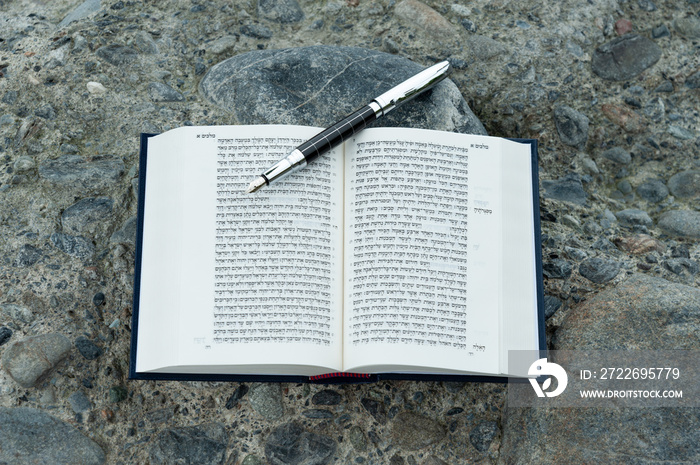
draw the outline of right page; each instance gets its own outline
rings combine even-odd
[[[497,138],[412,129],[382,128],[366,130],[346,143],[344,306],[344,367],[347,371],[502,374],[506,371],[502,361],[504,351],[510,347],[537,349],[537,317],[533,254],[532,195],[529,146]],[[529,250],[512,259],[504,254],[504,240],[511,240],[518,229],[522,237],[516,245],[528,244]],[[526,296],[516,295],[503,280],[515,277],[523,283],[515,288],[515,293],[529,290]],[[510,324],[514,303],[526,317],[518,320],[519,329]],[[504,344],[503,339],[521,331],[528,333],[514,344]],[[504,205],[511,215],[514,209],[525,207],[514,223],[505,216]],[[504,185],[504,179],[511,183],[516,177],[515,189]],[[504,149],[511,153],[506,164],[502,155]],[[510,166],[514,156],[521,162]],[[504,276],[504,265],[511,268]]]

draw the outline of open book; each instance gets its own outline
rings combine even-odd
[[[251,180],[320,129],[277,125],[184,127],[142,138],[131,370],[131,378],[226,379],[230,375],[317,377],[336,372],[409,376],[462,375],[508,376],[508,350],[542,350],[544,341],[540,253],[536,142],[518,142],[504,139],[425,130],[389,128],[366,129],[297,173],[250,195],[243,193]]]

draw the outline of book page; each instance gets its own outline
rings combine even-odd
[[[501,280],[508,285],[503,294],[501,332],[501,371],[508,372],[508,354],[509,350],[530,351],[539,349],[539,321],[537,313],[537,280],[536,253],[539,252],[535,238],[534,218],[535,214],[539,215],[539,210],[533,211],[540,203],[533,198],[532,180],[533,176],[531,155],[529,155],[530,146],[504,140],[513,150],[503,150],[503,159],[502,180],[504,218],[502,232],[503,255],[508,261],[508,266],[504,266]],[[528,154],[523,156],[522,149],[527,150]]]
[[[178,371],[176,365],[190,372],[224,372],[229,369],[239,373],[271,372],[264,365],[318,365],[312,374],[340,369],[342,313],[341,275],[342,271],[342,153],[337,150],[278,183],[248,195],[244,192],[250,181],[302,142],[317,133],[319,129],[290,126],[182,127],[149,139],[141,292],[138,370]],[[162,187],[158,181],[163,169],[176,178]],[[174,331],[162,335],[164,327]]]
[[[500,139],[421,130],[383,128],[365,131],[346,143],[345,314],[345,365],[354,371],[372,370],[411,371],[426,367],[433,372],[462,371],[492,373],[499,371],[500,256]]]

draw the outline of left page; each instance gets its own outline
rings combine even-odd
[[[214,126],[179,128],[151,138],[148,142],[136,365],[136,372],[292,374],[313,375],[341,369],[342,351],[342,232],[343,166],[340,148],[280,182],[252,194],[245,194],[246,185],[254,178],[320,129],[294,126]]]

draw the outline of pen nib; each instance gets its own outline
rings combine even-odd
[[[265,186],[265,181],[263,177],[259,177],[250,183],[246,191],[246,193],[251,193],[256,191],[262,187],[264,184]]]

